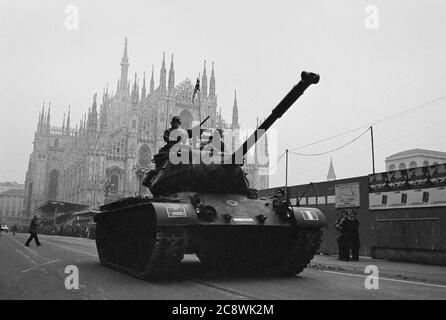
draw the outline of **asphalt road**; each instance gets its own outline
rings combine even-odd
[[[235,299],[397,299],[446,299],[446,283],[442,281],[426,281],[422,282],[402,280],[396,277],[387,277],[379,279],[379,289],[366,289],[364,285],[366,274],[349,270],[330,270],[326,268],[308,268],[298,276],[288,278],[218,278],[207,273],[194,255],[187,255],[183,261],[181,276],[176,281],[160,282],[146,282],[104,267],[99,263],[95,242],[89,239],[40,235],[42,247],[36,247],[33,242],[29,248],[23,246],[28,234],[2,234],[0,238],[0,299],[183,299],[187,300],[212,299],[230,300]],[[67,265],[76,265],[79,271],[79,289],[67,290],[64,284],[67,276],[64,272]]]

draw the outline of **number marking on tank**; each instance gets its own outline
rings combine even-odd
[[[240,217],[238,218],[233,218],[234,222],[245,223],[254,223],[254,219],[247,217]]]
[[[168,218],[186,217],[188,216],[184,207],[166,207],[167,214]]]

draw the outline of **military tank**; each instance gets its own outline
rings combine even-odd
[[[96,227],[96,241],[99,258],[103,265],[142,279],[162,279],[177,276],[184,255],[195,253],[208,270],[220,275],[244,274],[290,276],[302,272],[319,248],[326,219],[321,210],[291,205],[283,191],[269,198],[259,198],[256,190],[251,188],[243,170],[243,158],[265,131],[291,107],[310,85],[318,83],[319,75],[307,72],[302,72],[300,81],[273,110],[271,114],[233,154],[223,152],[214,154],[221,162],[207,163],[187,160],[193,158],[199,158],[209,152],[202,146],[197,149],[179,143],[175,154],[183,159],[177,163],[165,155],[157,154],[152,161],[156,163],[155,169],[147,171],[143,183],[151,192],[153,197],[135,197],[127,198],[101,206],[100,211],[95,217]]]

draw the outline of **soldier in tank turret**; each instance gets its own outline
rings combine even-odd
[[[183,139],[187,139],[188,135],[187,131],[181,128],[181,118],[178,116],[174,116],[171,121],[171,126],[170,128],[165,130],[163,137],[163,139],[166,143],[167,144],[160,149],[160,153],[164,152],[168,152],[175,144],[179,143]]]

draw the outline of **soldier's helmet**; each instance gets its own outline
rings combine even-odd
[[[180,124],[181,126],[181,118],[178,116],[174,116],[171,120],[171,124],[176,123]]]

